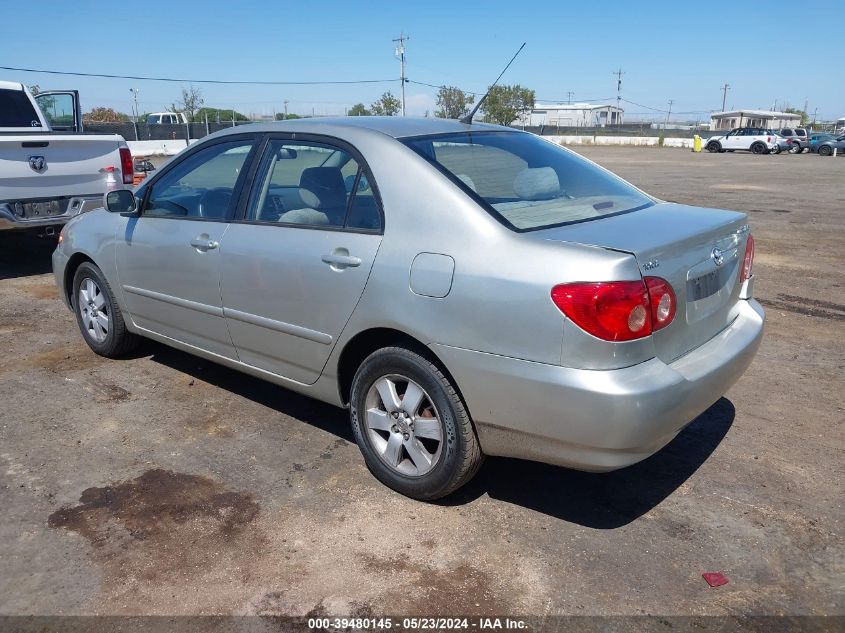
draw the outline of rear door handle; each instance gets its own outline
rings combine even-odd
[[[360,258],[354,256],[348,255],[346,249],[336,249],[335,251],[329,254],[324,254],[321,259],[325,263],[330,264],[331,267],[335,269],[342,269],[348,267],[356,267],[360,265],[362,261]]]
[[[190,241],[190,245],[195,248],[203,251],[216,249],[219,245],[219,242],[212,240],[207,236],[200,236],[195,238]]]

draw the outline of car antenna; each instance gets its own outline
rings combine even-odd
[[[474,116],[488,96],[491,89],[496,86],[498,82],[525,46],[527,44],[524,42],[517,51],[494,82],[488,89],[486,93],[479,100],[473,109],[465,116],[459,119],[460,122],[466,124],[472,124]]]

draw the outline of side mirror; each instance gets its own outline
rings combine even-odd
[[[133,192],[127,189],[123,189],[107,192],[104,197],[104,206],[107,211],[115,213],[128,214],[137,212],[137,202]]]

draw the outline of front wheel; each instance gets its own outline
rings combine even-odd
[[[832,148],[829,146],[820,146],[818,152],[820,155],[825,156],[830,156],[832,153]]]
[[[436,364],[411,350],[399,347],[389,347],[376,351],[361,364],[354,377],[350,398],[350,414],[353,433],[367,465],[376,478],[389,487],[407,496],[422,500],[434,500],[449,494],[471,479],[480,467],[483,457],[470,417],[454,386]]]
[[[782,152],[780,145],[775,145],[770,152],[776,155]]]
[[[74,275],[72,302],[78,325],[85,341],[94,352],[103,356],[113,358],[124,354],[136,347],[139,341],[138,337],[127,330],[122,314],[114,298],[111,288],[100,269],[89,261],[79,266]]]
[[[758,142],[751,145],[751,152],[755,154],[763,154],[767,152],[766,146],[762,142]]]

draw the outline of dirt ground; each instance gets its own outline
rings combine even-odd
[[[767,333],[755,362],[736,386],[659,454],[633,467],[610,474],[588,474],[510,459],[490,459],[470,486],[440,503],[426,504],[406,499],[380,485],[368,472],[352,439],[346,413],[266,383],[150,342],[134,357],[115,361],[97,357],[85,347],[72,316],[59,301],[50,271],[51,242],[31,236],[0,235],[0,614],[620,614],[630,615],[845,614],[845,511],[845,160],[807,155],[696,154],[678,149],[589,147],[578,150],[655,195],[677,202],[747,211],[757,243],[755,294],[767,309]],[[724,572],[730,583],[710,589],[700,574]]]

